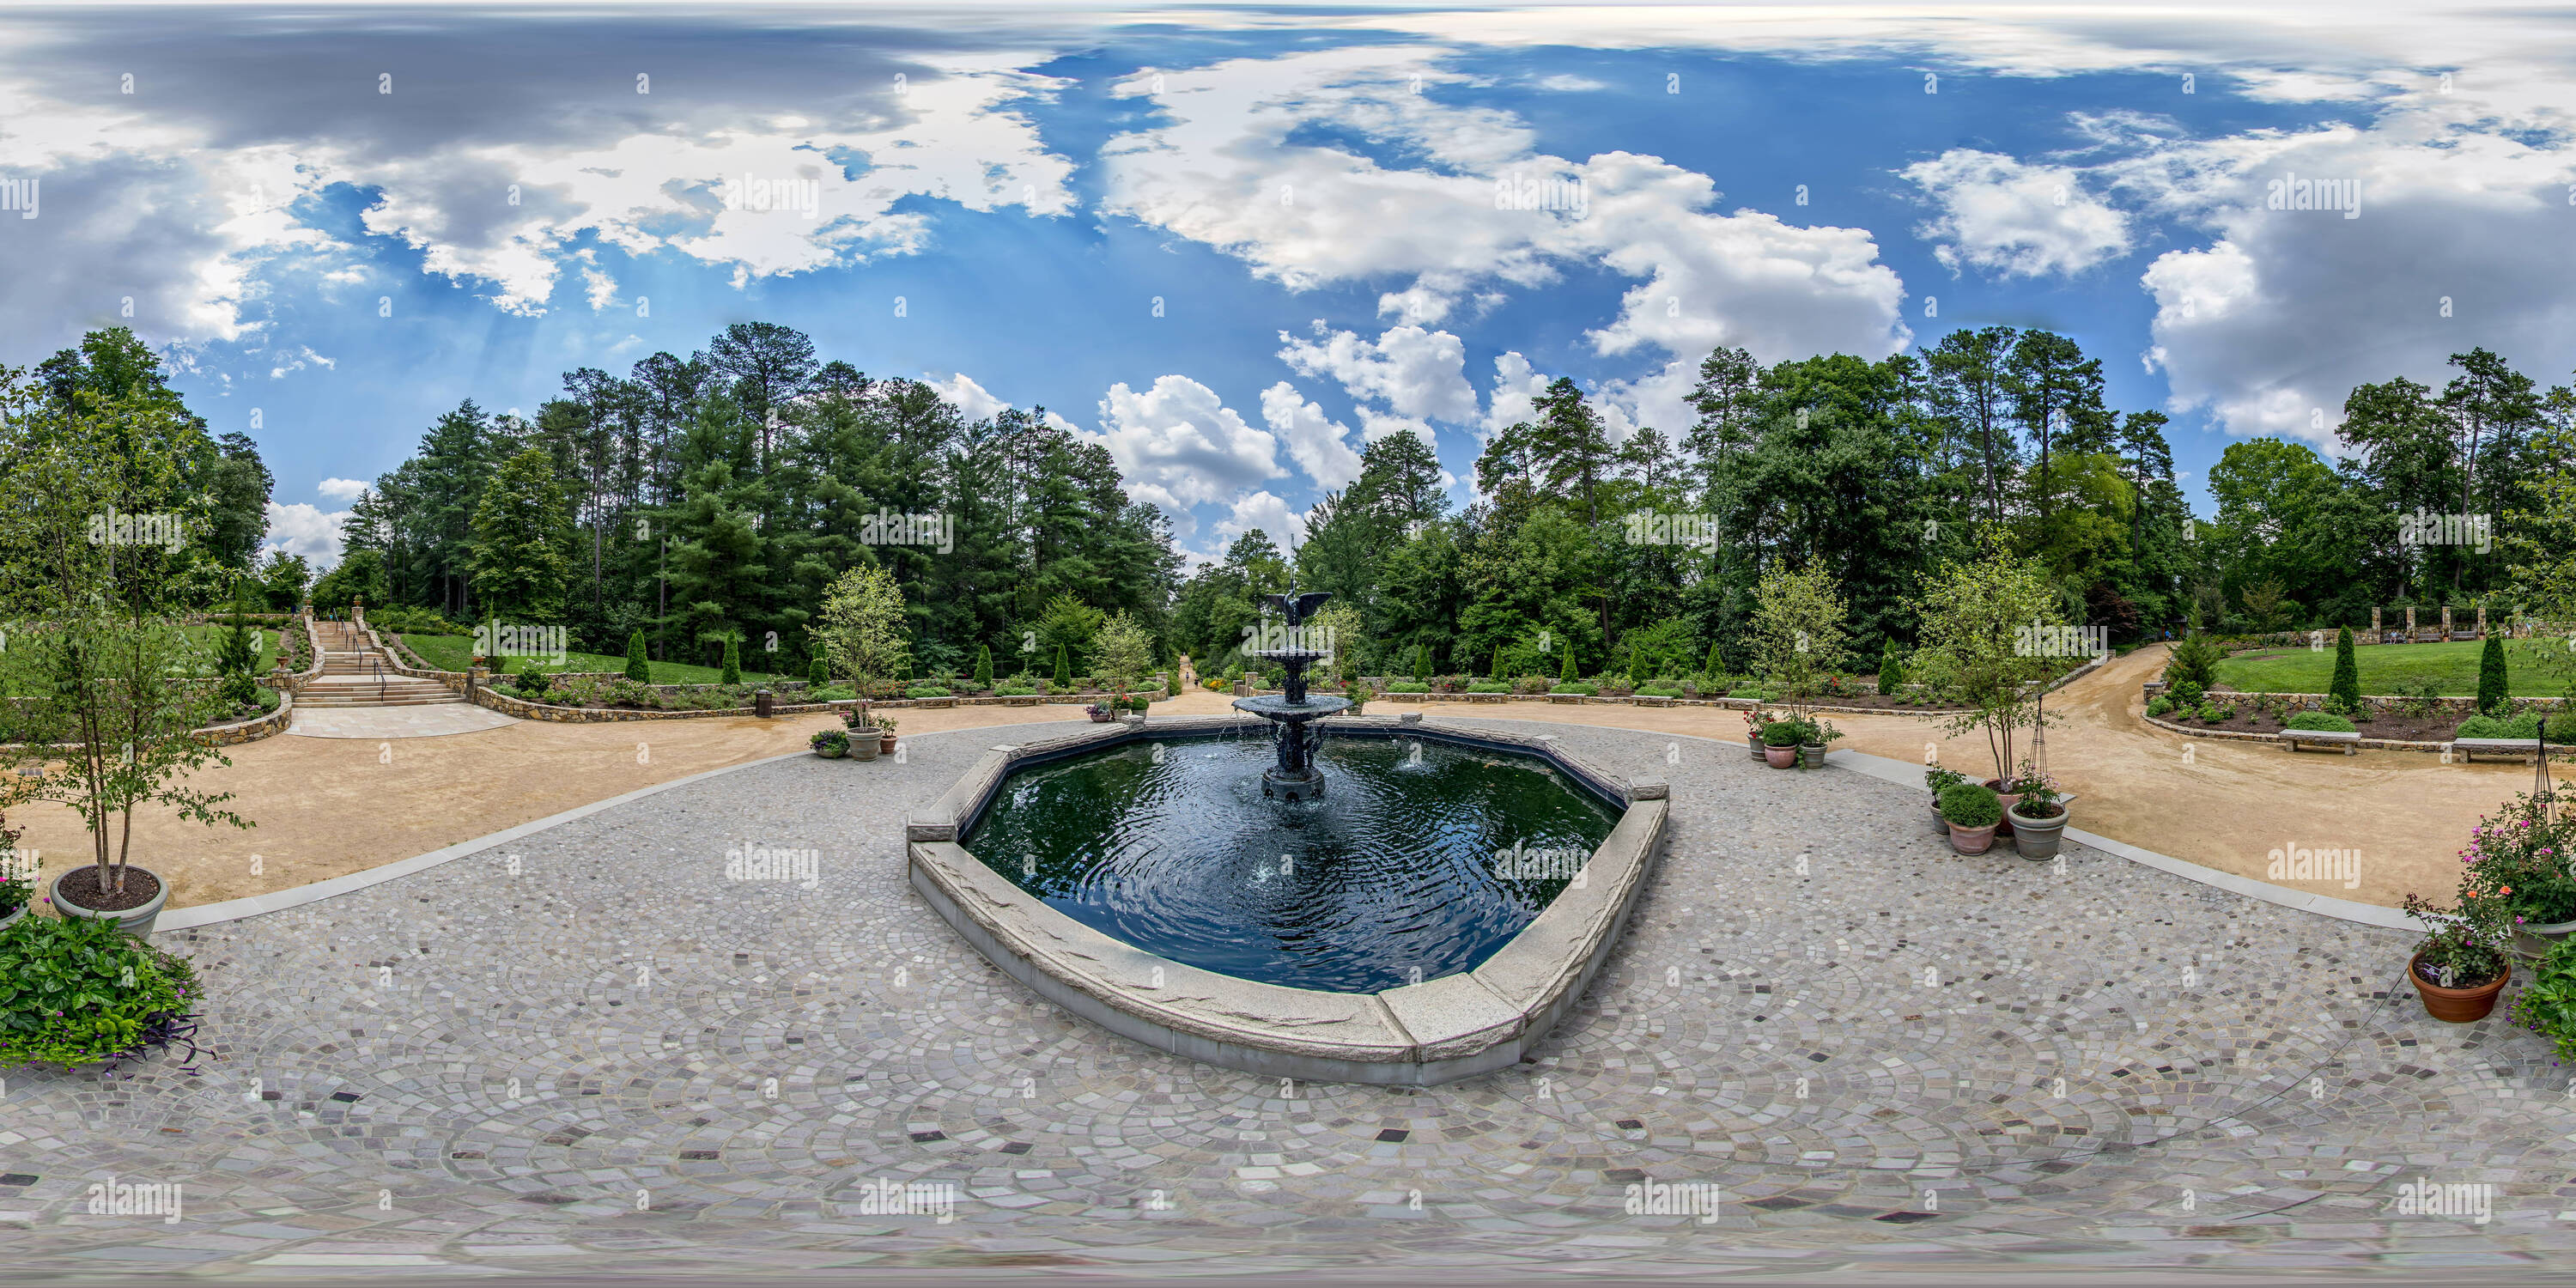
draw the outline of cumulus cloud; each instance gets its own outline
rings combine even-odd
[[[1480,425],[1482,439],[1489,440],[1494,433],[1535,418],[1535,399],[1545,391],[1550,379],[1535,370],[1526,358],[1517,351],[1506,351],[1494,360],[1494,376],[1488,394],[1488,410]]]
[[[1329,419],[1321,407],[1303,398],[1288,381],[1280,381],[1262,392],[1262,418],[1276,437],[1285,442],[1291,459],[1322,488],[1344,487],[1358,477],[1361,466],[1360,454],[1347,444],[1347,427]]]
[[[1264,489],[1234,498],[1229,517],[1213,525],[1219,551],[1245,533],[1257,529],[1266,533],[1273,543],[1284,550],[1303,544],[1306,533],[1306,517],[1294,510],[1281,498]]]
[[[965,420],[971,423],[988,418],[1008,406],[1004,401],[990,393],[969,376],[961,372],[953,374],[948,380],[928,379],[922,382],[935,390],[947,401],[958,407]]]
[[[1196,525],[1189,508],[1236,495],[1288,472],[1277,463],[1277,438],[1248,424],[1210,388],[1182,375],[1163,375],[1142,393],[1118,382],[1099,403],[1103,432],[1086,436],[1108,448],[1132,497],[1161,506],[1173,519],[1176,529],[1186,532]]]
[[[1477,400],[1464,375],[1464,343],[1454,334],[1407,325],[1390,328],[1373,343],[1349,331],[1331,330],[1320,319],[1312,325],[1318,340],[1299,340],[1283,330],[1279,357],[1300,374],[1333,378],[1355,399],[1380,402],[1397,417],[1467,424],[1477,415]]]
[[[2026,163],[2006,155],[1956,148],[1899,172],[1922,190],[1940,213],[1916,231],[1936,243],[1935,256],[1956,274],[1963,264],[2007,276],[2071,275],[2128,252],[2131,240],[2124,215],[2087,192],[2083,173],[2075,168]]]
[[[361,480],[338,478],[325,478],[317,486],[317,493],[327,499],[335,501],[352,501],[370,488],[371,484]]]
[[[351,516],[350,511],[325,512],[313,505],[302,503],[279,504],[273,501],[266,505],[268,532],[261,551],[282,550],[289,554],[301,556],[318,571],[338,563],[344,551],[343,525]]]

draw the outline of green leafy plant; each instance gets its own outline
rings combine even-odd
[[[2169,685],[2178,691],[2186,682],[2194,686],[2195,696],[2217,682],[2216,668],[2226,653],[2204,633],[2194,632],[2176,644],[2170,654],[2164,676]]]
[[[2464,875],[2458,905],[2450,910],[2437,909],[2413,891],[2404,896],[2402,911],[2429,927],[2416,948],[2418,976],[2428,983],[2447,988],[2477,988],[2491,982],[2507,971],[2513,921],[2507,896],[2476,886]]]
[[[1996,825],[2001,820],[2003,808],[1999,795],[1993,790],[1980,783],[1962,782],[1943,789],[1937,798],[1943,818],[1954,826],[1972,830]]]
[[[944,698],[953,696],[952,691],[944,686],[932,685],[914,685],[905,689],[905,697],[909,699]]]
[[[727,685],[739,685],[742,681],[742,674],[740,664],[738,641],[728,637],[724,642],[720,671],[719,683]]]
[[[2500,714],[2509,695],[2509,675],[2502,638],[2491,632],[2485,640],[2481,653],[2476,709],[2481,713]]]
[[[2148,716],[2161,717],[2172,711],[2175,706],[2174,701],[2167,697],[2160,695],[2150,701],[2146,709]]]
[[[2460,856],[2463,863],[2462,888],[2490,891],[2505,901],[2516,923],[2555,924],[2576,920],[2576,878],[2568,870],[2571,849],[2576,849],[2576,824],[2554,816],[2526,795],[2519,795],[2496,814],[2481,820]]]
[[[1765,747],[1791,747],[1799,745],[1803,731],[1796,720],[1777,720],[1765,723],[1762,727],[1761,736]]]
[[[1578,695],[1587,697],[1597,695],[1601,689],[1598,684],[1586,681],[1560,681],[1551,687],[1550,692],[1556,694]]]
[[[2179,681],[2172,684],[2167,693],[2177,706],[2196,706],[2206,691],[2205,686],[2195,681]]]
[[[1925,777],[1926,784],[1936,800],[1942,791],[1951,786],[1969,782],[1965,775],[1953,770],[1936,766],[1926,770]]]
[[[2335,701],[2338,714],[2353,715],[2362,709],[2353,635],[2349,627],[2338,628],[2334,669],[2328,688],[2328,696]]]
[[[1387,687],[1389,693],[1414,694],[1427,694],[1429,690],[1429,684],[1418,681],[1409,682],[1399,681],[1390,683]]]
[[[1899,691],[1906,679],[1896,642],[1891,638],[1884,644],[1877,674],[1877,692],[1884,696],[1892,696]]]
[[[140,1057],[171,1042],[184,1042],[193,1032],[192,1011],[202,994],[189,962],[121,932],[113,918],[27,917],[0,932],[0,1069],[35,1063],[83,1064]]]
[[[2040,771],[2033,762],[2026,760],[2015,773],[2010,789],[2019,798],[2010,808],[2021,816],[2033,819],[2055,818],[2064,812],[2060,783],[2053,776]]]
[[[1513,687],[1508,682],[1493,680],[1483,680],[1474,682],[1468,685],[1466,691],[1470,693],[1485,694],[1508,694]]]
[[[632,633],[628,644],[623,675],[628,679],[640,684],[652,684],[651,665],[647,654],[644,633],[639,629]],[[828,676],[823,673],[818,659],[815,682],[818,686],[828,682]]]
[[[2511,1018],[2550,1043],[2557,1060],[2562,1064],[2576,1062],[2576,935],[2559,940],[2535,967],[2533,980],[2513,1005]]]
[[[2355,726],[2350,720],[2321,711],[2317,712],[2302,712],[2291,716],[2285,725],[2285,729],[2305,731],[2332,732],[2355,732]]]
[[[846,752],[849,745],[848,733],[843,729],[827,729],[814,732],[809,741],[810,748],[818,752]]]
[[[1675,698],[1684,696],[1683,691],[1679,686],[1664,684],[1648,684],[1636,688],[1637,696],[1651,696]]]

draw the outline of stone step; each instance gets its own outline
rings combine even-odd
[[[333,709],[357,709],[402,706],[441,705],[462,705],[461,699],[450,696],[443,698],[431,698],[427,697],[374,699],[328,698],[298,699],[298,709],[316,710]]]

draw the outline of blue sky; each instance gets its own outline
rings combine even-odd
[[[2171,24],[2052,5],[1890,15],[1867,9],[1126,10],[740,11],[572,9],[537,19],[479,10],[11,12],[0,80],[0,177],[42,181],[38,218],[0,212],[1,362],[31,363],[90,327],[124,320],[171,355],[194,407],[257,440],[279,481],[273,542],[327,558],[350,487],[399,463],[434,416],[460,400],[533,409],[575,365],[622,371],[657,348],[686,353],[730,321],[779,321],[870,373],[940,381],[968,411],[1042,404],[1117,455],[1134,494],[1171,509],[1184,546],[1204,555],[1253,525],[1287,538],[1320,491],[1343,484],[1366,437],[1426,432],[1463,481],[1487,430],[1518,417],[1536,384],[1570,373],[1631,424],[1679,431],[1689,370],[1719,342],[1774,360],[1838,349],[1876,358],[1986,323],[2058,329],[2102,360],[2116,407],[2165,409],[2190,490],[2230,440],[2281,433],[2328,448],[2349,386],[2401,374],[2439,384],[2446,354],[2484,343],[2551,384],[2576,365],[2576,149],[2566,16],[2505,8],[2440,19],[2345,5],[2234,10]],[[2355,181],[2362,213],[2268,210],[2264,185],[2292,175]],[[813,182],[813,212],[723,208],[718,183],[751,175]],[[1496,181],[1582,196],[1570,209],[1494,209]]]

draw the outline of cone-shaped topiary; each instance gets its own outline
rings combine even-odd
[[[1719,647],[1716,642],[1712,642],[1709,648],[1706,660],[1704,665],[1705,673],[1710,676],[1716,676],[1723,673],[1723,665]]]
[[[1429,674],[1429,651],[1426,644],[1417,644],[1413,670],[1413,677],[1416,682],[1426,682]]]
[[[627,650],[624,672],[626,678],[642,684],[652,684],[650,666],[643,632],[639,629],[631,634]]]
[[[1571,683],[1578,680],[1575,656],[1569,646],[1563,655],[1559,680],[1565,683]]]
[[[817,657],[811,660],[809,671],[809,681],[813,687],[820,688],[829,685],[829,675],[827,663],[823,658]]]
[[[2491,715],[2500,714],[2506,704],[2509,692],[2507,664],[2500,638],[2490,632],[2482,648],[2476,710]]]
[[[974,679],[976,687],[981,690],[989,690],[993,688],[994,677],[991,651],[988,644],[979,647],[979,653],[974,672]]]
[[[1504,677],[1503,649],[1499,644],[1495,650],[1489,678],[1495,681],[1502,681]]]
[[[2354,638],[2349,626],[2338,630],[2335,664],[2329,690],[2329,699],[2347,715],[2360,713],[2361,706]]]
[[[1057,652],[1052,680],[1052,685],[1055,690],[1061,691],[1069,688],[1071,684],[1071,673],[1068,653],[1065,646],[1060,643]]]
[[[1631,687],[1643,684],[1649,677],[1648,659],[1643,649],[1631,643],[1628,676]]]
[[[729,639],[725,641],[722,657],[720,683],[728,685],[738,685],[742,683],[742,674],[740,669],[738,645],[736,641]]]
[[[1884,645],[1877,678],[1877,691],[1883,695],[1893,695],[1905,682],[1896,642],[1891,638]]]

